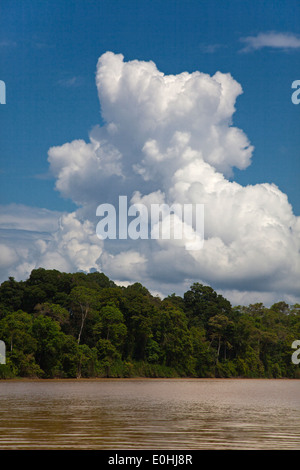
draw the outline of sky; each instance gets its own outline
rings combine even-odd
[[[69,272],[99,270],[123,286],[138,281],[160,296],[185,292],[194,281],[210,285],[236,305],[262,302],[267,305],[283,300],[291,304],[300,301],[300,154],[300,104],[292,101],[294,81],[300,80],[300,5],[298,1],[232,0],[226,1],[206,0],[97,0],[2,0],[0,7],[0,78],[6,85],[6,103],[0,105],[0,283],[12,275],[18,280],[27,280],[32,269],[41,267]],[[96,233],[98,205],[106,203],[117,205],[119,195],[127,195],[129,204],[141,203],[149,208],[155,203],[204,204],[204,244],[200,250],[189,251],[183,240],[100,240]]]

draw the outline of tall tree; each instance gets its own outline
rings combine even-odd
[[[226,352],[226,347],[231,346],[227,338],[229,327],[233,326],[233,322],[231,322],[227,316],[222,314],[217,314],[209,319],[208,324],[209,330],[209,334],[212,340],[217,339],[217,349],[216,362],[218,362],[220,354],[221,344],[223,340],[224,343],[224,352]]]
[[[84,326],[87,318],[89,314],[99,306],[99,299],[97,291],[83,286],[78,286],[73,288],[70,294],[70,298],[72,302],[80,308],[81,318],[79,331],[77,339],[78,344],[80,344],[81,337]]]

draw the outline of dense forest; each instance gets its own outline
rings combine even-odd
[[[27,377],[48,378],[111,377],[230,377],[271,378],[300,378],[300,368],[291,361],[293,340],[300,339],[300,304],[291,306],[281,301],[267,308],[262,303],[246,306],[234,306],[210,287],[195,282],[182,297],[173,294],[163,299],[153,296],[140,282],[126,287],[119,287],[103,273],[67,273],[39,268],[32,271],[28,280],[18,282],[11,277],[0,285],[0,339],[6,344],[6,363],[0,365],[0,378]]]

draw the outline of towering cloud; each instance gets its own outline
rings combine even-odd
[[[294,215],[286,195],[275,186],[267,183],[244,187],[227,179],[233,175],[233,168],[245,169],[250,165],[254,149],[244,132],[233,125],[236,100],[243,90],[230,74],[217,73],[212,76],[198,72],[164,76],[153,62],[133,61],[125,62],[123,55],[107,52],[100,57],[97,65],[96,82],[104,125],[95,127],[90,134],[90,141],[77,140],[49,150],[49,165],[56,179],[56,189],[78,205],[78,210],[61,218],[59,229],[48,240],[40,242],[40,251],[37,259],[46,267],[55,267],[67,270],[95,268],[122,282],[143,282],[150,288],[168,293],[175,291],[181,293],[193,280],[207,283],[225,293],[233,301],[263,300],[272,301],[284,299],[292,302],[299,298],[300,262],[299,250],[300,219]],[[96,207],[104,202],[117,204],[119,195],[127,195],[132,203],[143,203],[148,207],[153,203],[205,204],[205,239],[203,250],[187,251],[185,246],[172,240],[102,241],[96,238]],[[7,251],[6,259],[14,259],[14,253]]]

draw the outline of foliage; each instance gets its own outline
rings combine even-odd
[[[162,299],[152,295],[145,287],[138,283],[125,287],[118,286],[102,273],[66,273],[40,268],[32,271],[27,280],[18,282],[11,277],[0,285],[0,339],[6,343],[6,364],[0,364],[0,378],[25,377],[53,378],[92,377],[273,377],[300,378],[300,369],[291,360],[293,340],[300,339],[300,306],[279,302],[268,308],[260,303],[247,306],[232,307],[229,301],[209,287],[195,282],[182,297],[174,294]]]

